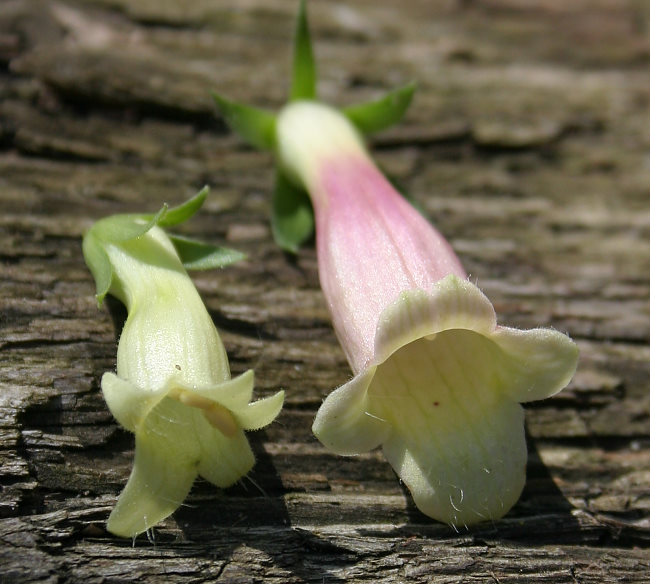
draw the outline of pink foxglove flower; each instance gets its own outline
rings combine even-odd
[[[313,423],[314,434],[332,451],[346,455],[360,454],[381,446],[386,457],[411,492],[418,508],[429,516],[456,526],[502,517],[516,503],[525,482],[526,450],[522,402],[544,399],[561,390],[570,380],[577,366],[578,348],[567,336],[551,329],[518,330],[497,325],[492,303],[467,278],[462,266],[446,240],[394,190],[369,157],[358,132],[366,134],[382,130],[399,120],[410,103],[414,86],[405,86],[376,101],[346,108],[342,113],[316,102],[315,67],[303,0],[296,29],[291,102],[277,115],[214,95],[225,120],[253,146],[273,151],[279,162],[272,202],[272,231],[279,246],[294,254],[311,235],[315,224],[320,279],[337,334],[354,373],[353,379],[327,396]]]
[[[515,504],[524,486],[527,455],[521,402],[544,399],[560,391],[570,381],[577,364],[577,347],[567,336],[550,329],[519,330],[497,325],[493,306],[477,287],[468,281],[459,260],[443,237],[391,186],[369,157],[357,132],[343,115],[316,102],[296,102],[284,108],[277,120],[278,155],[286,171],[307,188],[313,204],[320,280],[337,334],[354,373],[353,379],[326,397],[316,417],[312,430],[325,446],[338,454],[359,454],[381,446],[386,457],[411,492],[419,509],[429,516],[457,526],[501,517]]]

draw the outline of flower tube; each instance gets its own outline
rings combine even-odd
[[[254,465],[254,457],[244,431],[258,429],[270,423],[282,408],[283,392],[251,403],[254,378],[252,369],[232,380],[225,350],[212,320],[184,267],[206,268],[223,265],[240,258],[241,254],[166,234],[162,227],[182,222],[199,208],[206,194],[205,190],[181,207],[169,210],[165,207],[156,215],[117,215],[98,221],[85,235],[83,245],[85,260],[96,278],[99,302],[109,292],[125,304],[128,314],[118,345],[116,374],[108,372],[103,375],[101,383],[103,395],[111,412],[120,424],[135,435],[135,462],[128,482],[108,520],[107,530],[119,536],[134,536],[150,528],[171,514],[183,502],[198,474],[219,487],[229,486],[246,474]]]
[[[316,101],[314,64],[303,3],[296,33],[291,101],[276,115],[214,96],[225,120],[252,145],[272,151],[279,162],[272,204],[272,226],[276,242],[292,253],[315,231],[320,281],[336,332],[355,376],[325,399],[316,416],[312,431],[327,448],[342,455],[360,454],[379,447],[411,493],[418,508],[428,516],[458,527],[501,517],[514,505],[523,489],[527,456],[522,403],[549,397],[566,386],[577,369],[578,347],[565,335],[550,329],[519,330],[497,325],[494,308],[482,292],[470,281],[450,245],[390,184],[372,161],[360,136],[386,128],[399,120],[409,105],[414,89],[412,85],[393,91],[382,99],[337,111]]]

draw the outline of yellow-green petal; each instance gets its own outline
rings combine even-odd
[[[153,407],[164,398],[167,390],[147,391],[140,388],[110,372],[106,372],[102,377],[101,385],[104,398],[113,416],[124,428],[135,433],[144,419]]]
[[[236,410],[246,407],[252,398],[254,386],[254,370],[248,370],[236,377],[210,387],[187,387],[186,389],[197,395],[220,404],[230,410]]]
[[[189,416],[177,415],[183,406],[171,400],[163,400],[148,416],[143,429],[136,433],[135,461],[130,478],[115,507],[109,518],[107,527],[110,532],[122,536],[134,536],[154,526],[174,512],[183,501],[189,492],[197,474],[198,452],[192,443],[193,434]]]
[[[199,474],[204,478],[219,487],[224,488],[233,484],[249,472],[254,465],[255,459],[244,432],[240,429],[231,437],[226,437],[215,428],[209,425],[204,419],[200,419],[197,413],[197,420],[196,435],[201,447],[200,462],[197,469]]]
[[[271,423],[281,411],[284,399],[284,391],[279,391],[273,395],[248,404],[243,408],[233,411],[233,415],[241,427],[247,430],[257,430]]]

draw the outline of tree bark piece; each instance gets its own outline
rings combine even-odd
[[[420,87],[405,123],[373,139],[372,150],[391,177],[404,186],[455,247],[469,272],[495,304],[501,324],[524,327],[550,326],[569,333],[581,347],[581,363],[573,383],[557,397],[526,407],[530,454],[527,485],[519,503],[503,520],[459,532],[421,516],[379,452],[347,459],[327,453],[310,433],[311,421],[324,396],[351,376],[320,294],[314,249],[308,246],[295,258],[284,256],[272,243],[268,217],[273,172],[270,157],[248,149],[228,131],[209,98],[210,89],[261,107],[278,108],[286,97],[294,4],[277,1],[4,0],[0,9],[0,576],[2,582],[116,582],[129,580],[183,582],[526,582],[583,583],[646,582],[650,568],[650,231],[648,151],[650,147],[649,10],[647,2],[486,0],[438,2],[309,2],[323,99],[342,106],[415,79]],[[260,396],[285,388],[287,405],[276,423],[250,436],[258,461],[250,476],[225,492],[198,480],[184,506],[146,537],[123,541],[105,532],[105,521],[130,473],[134,438],[116,425],[100,396],[100,375],[113,369],[124,312],[116,301],[97,309],[93,281],[81,258],[81,236],[92,222],[108,214],[159,209],[161,202],[179,203],[207,183],[213,188],[203,211],[183,228],[185,234],[241,248],[250,259],[227,269],[192,276],[225,341],[234,374],[254,366]]]

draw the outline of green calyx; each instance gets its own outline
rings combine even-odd
[[[391,91],[379,99],[348,107],[343,110],[344,114],[362,134],[367,135],[381,131],[399,122],[406,112],[412,100],[416,87],[414,82]]]
[[[294,253],[313,235],[314,227],[313,211],[309,197],[301,185],[296,185],[282,169],[278,167],[272,199],[272,230],[275,241],[283,250]],[[274,152],[276,145],[276,114],[267,110],[238,103],[225,98],[213,91],[213,98],[226,123],[248,143],[255,148]],[[362,134],[367,135],[386,129],[401,120],[410,105],[416,86],[412,83],[391,91],[378,99],[345,108],[341,111]],[[295,32],[291,84],[289,102],[304,100],[317,100],[316,81],[316,67],[307,18],[306,0],[301,0]]]
[[[170,208],[166,203],[156,214],[120,214],[107,217],[96,222],[84,236],[82,245],[84,258],[96,282],[96,296],[99,306],[110,289],[113,279],[113,268],[106,250],[106,245],[115,245],[141,237],[156,226],[163,228],[174,226],[186,221],[201,208],[209,191],[207,185],[201,191],[181,205]],[[224,267],[242,259],[246,256],[235,250],[206,243],[181,236],[168,234],[171,241],[185,269],[201,270]]]
[[[317,94],[316,90],[317,74],[315,61],[307,18],[306,8],[306,4],[305,0],[300,0],[299,10],[295,33],[294,34],[294,45],[291,88],[290,95],[290,101],[305,100],[315,100]]]

